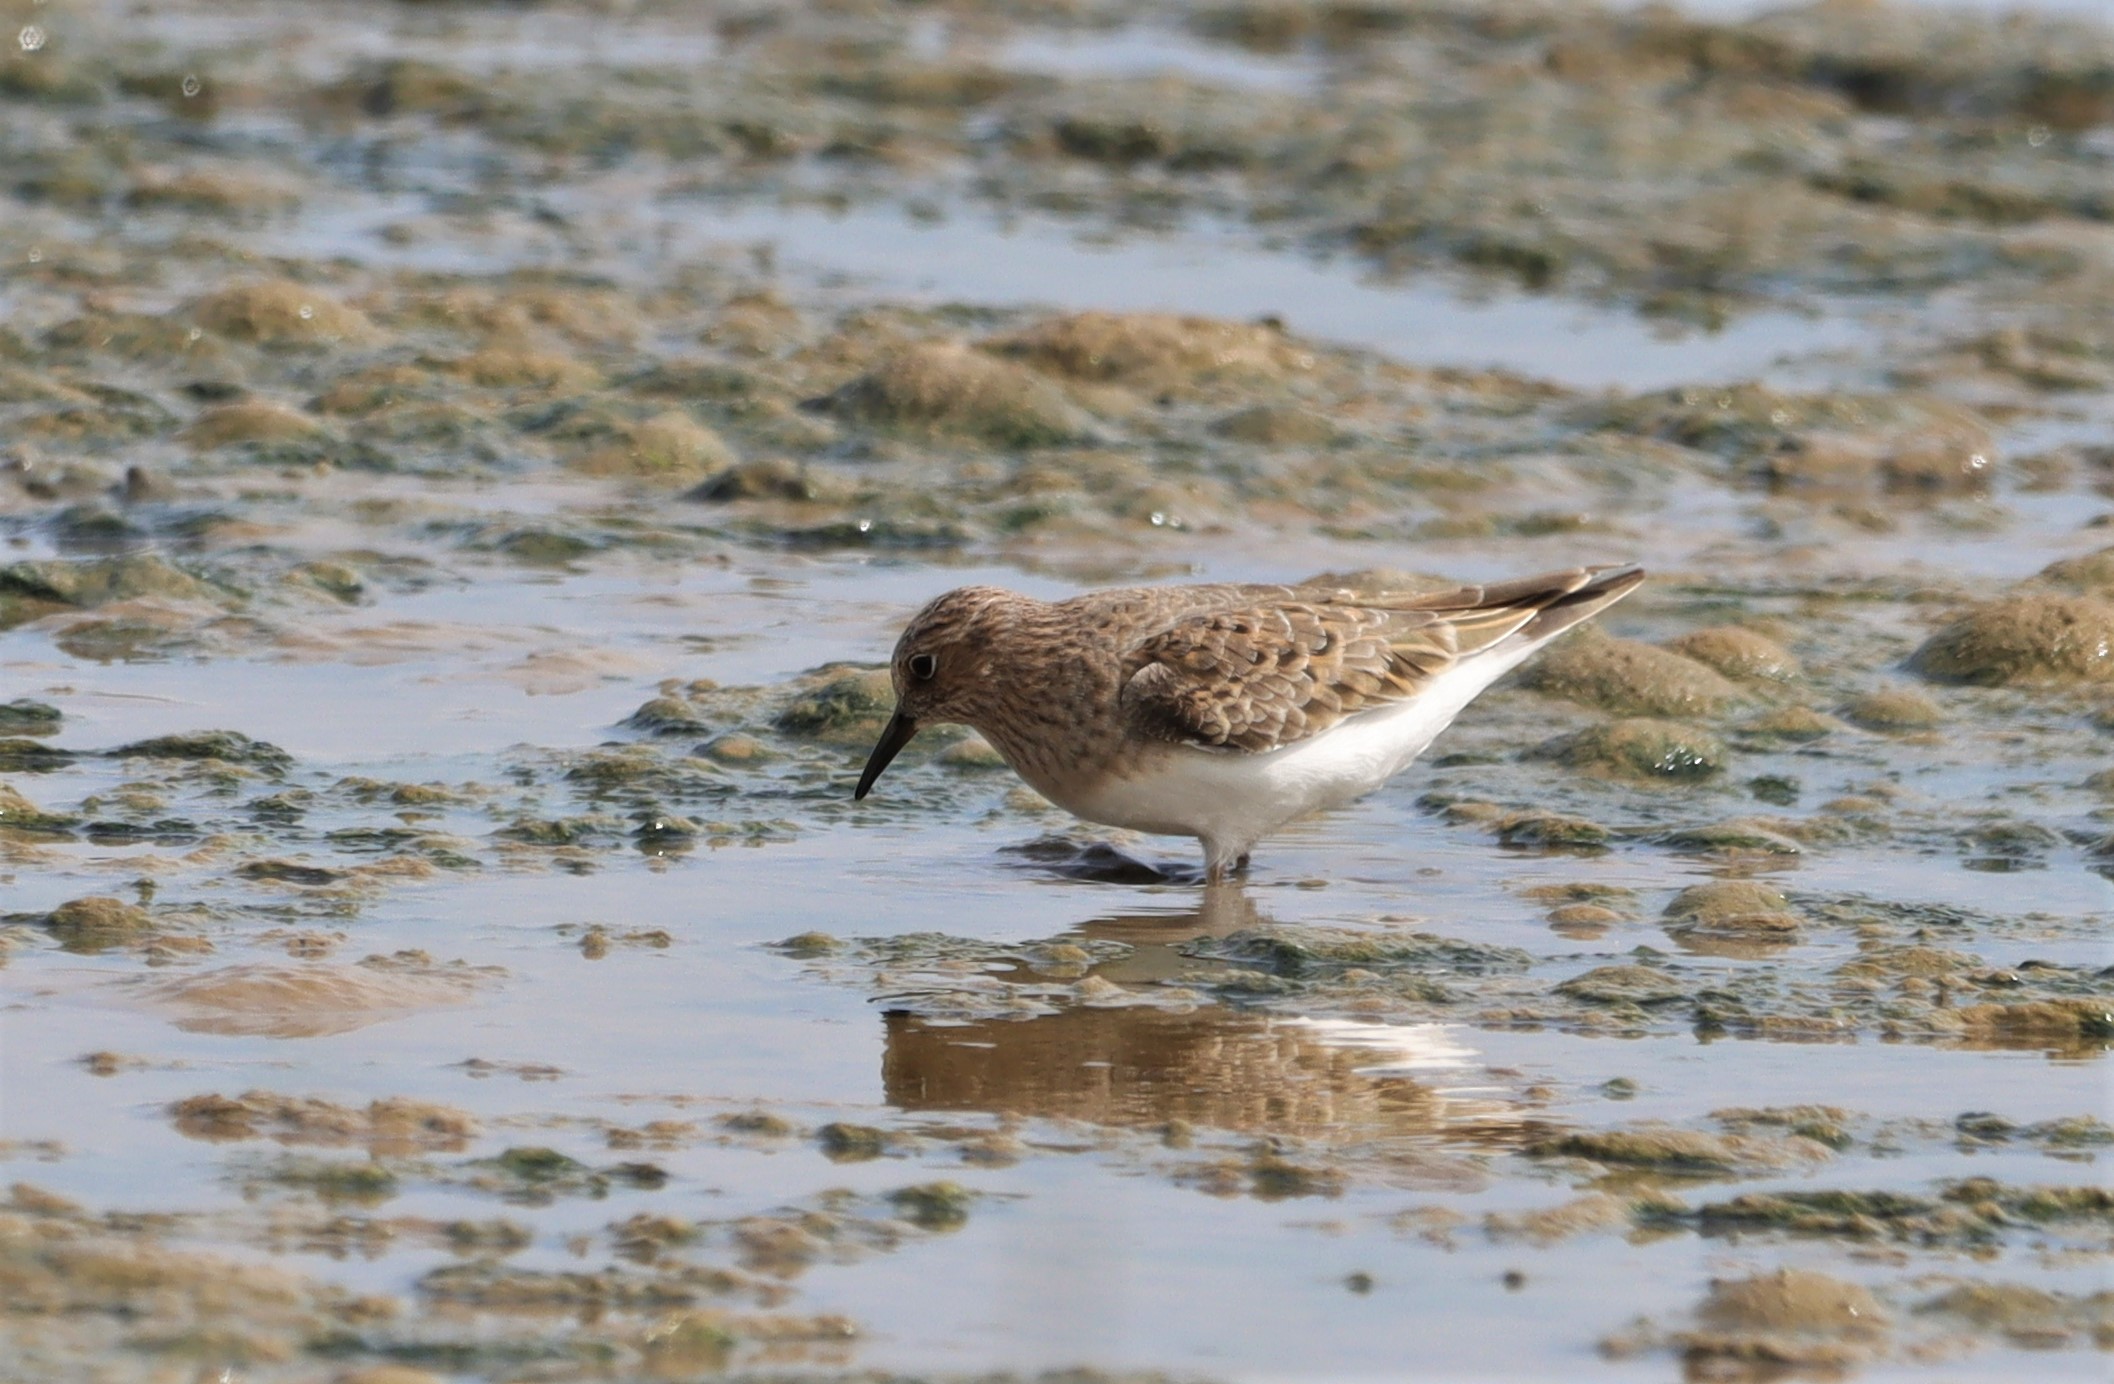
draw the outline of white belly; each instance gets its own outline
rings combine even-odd
[[[1350,719],[1314,738],[1263,754],[1169,746],[1146,759],[1133,774],[1109,780],[1061,805],[1090,820],[1147,833],[1198,836],[1211,854],[1241,855],[1256,841],[1296,818],[1349,802],[1379,786],[1409,764],[1444,727],[1424,709],[1413,703]]]
[[[1317,736],[1262,754],[1173,746],[1157,747],[1133,772],[1056,798],[1060,805],[1088,820],[1148,833],[1198,836],[1213,864],[1227,863],[1246,853],[1254,843],[1301,816],[1345,804],[1379,786],[1408,766],[1480,691],[1532,651],[1530,647],[1452,668],[1411,701],[1353,716]]]

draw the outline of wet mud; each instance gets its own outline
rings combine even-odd
[[[2114,1039],[2114,141],[2114,36],[2090,17],[1829,3],[1756,15],[1520,3],[673,5],[120,6],[23,0],[0,34],[0,474],[0,1376],[353,1384],[636,1378],[1145,1380],[1260,1377],[2098,1378],[2114,1336],[2106,1062]],[[1263,844],[1244,880],[1206,888],[1190,843],[1085,828],[1023,788],[977,735],[925,734],[864,804],[849,789],[894,700],[883,661],[903,618],[942,588],[982,580],[1052,597],[1102,583],[1224,578],[1405,591],[1631,557],[1653,569],[1640,593],[1483,696],[1419,765],[1367,801]]]

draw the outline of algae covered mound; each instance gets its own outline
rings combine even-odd
[[[1520,677],[1532,689],[1620,713],[1650,716],[1694,716],[1712,714],[1739,695],[1733,685],[1713,669],[1680,654],[1628,641],[1611,639],[1589,630],[1542,654]]]
[[[2014,597],[1986,604],[1941,629],[1915,651],[1910,666],[1935,680],[1994,685],[2114,680],[2114,606],[2091,598],[2045,595]]]
[[[1023,447],[1045,446],[1084,438],[1089,430],[1083,415],[1052,386],[1015,365],[958,344],[940,342],[906,346],[816,405],[828,412],[883,425],[926,428],[942,432],[957,432],[996,445]]]
[[[1944,1368],[2011,1377],[2083,1366],[2107,1343],[2109,923],[2114,338],[2106,159],[2114,42],[2093,22],[1868,2],[1711,17],[1662,7],[1269,0],[1021,5],[473,3],[245,8],[23,4],[0,45],[0,929],[11,1105],[0,1147],[0,1375],[399,1384],[456,1379],[908,1379],[1156,1384],[1192,1373],[1386,1375],[1408,1361],[1563,1377],[1587,1344],[1709,1379]],[[992,582],[1037,593],[1195,579],[1401,594],[1634,558],[1650,582],[1477,698],[1401,778],[1265,844],[1242,879],[1205,887],[1189,845],[1080,824],[1024,787],[982,737],[934,726],[870,801],[850,793],[895,700],[885,657],[906,616],[948,586]],[[1115,1374],[1083,1367],[1075,1330],[1146,1264],[1162,1285]],[[1031,1294],[976,1292],[995,1256],[1035,1273]]]

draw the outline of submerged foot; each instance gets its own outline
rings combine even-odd
[[[1158,864],[1136,858],[1104,842],[1081,842],[1058,836],[1045,836],[1032,841],[1002,848],[1001,853],[1015,858],[1023,866],[1047,871],[1065,878],[1115,884],[1187,884],[1199,882],[1200,874],[1194,867],[1172,863]]]

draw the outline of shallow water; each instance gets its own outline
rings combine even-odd
[[[1362,346],[1407,363],[1471,369],[1503,369],[1580,388],[1652,389],[1690,382],[1768,377],[1778,365],[1870,344],[1871,332],[1846,317],[1812,319],[1788,312],[1758,312],[1715,332],[1652,325],[1630,313],[1500,291],[1474,297],[1443,283],[1375,281],[1350,264],[1317,263],[1295,253],[1253,250],[1224,235],[1200,233],[1085,245],[1061,227],[1035,221],[994,228],[966,218],[934,224],[875,210],[838,214],[743,210],[722,216],[706,210],[684,216],[684,234],[712,241],[771,244],[789,270],[840,275],[878,292],[949,302],[1187,313],[1241,319],[1276,318],[1303,335]]]
[[[1698,330],[1624,279],[1531,292],[1505,272],[1358,257],[1286,218],[1275,175],[1052,152],[1038,125],[1157,90],[1211,142],[1272,100],[1304,102],[1315,141],[1365,109],[1372,75],[1514,61],[1495,31],[1236,47],[1181,8],[1083,10],[1070,28],[989,5],[907,17],[849,11],[319,6],[48,16],[76,88],[0,71],[14,181],[0,223],[0,785],[0,867],[0,1273],[0,1376],[332,1382],[393,1361],[418,1380],[1100,1371],[1236,1380],[1686,1378],[2093,1379],[2105,1374],[2114,952],[2107,660],[2034,619],[2100,620],[2114,491],[2114,357],[2092,323],[2114,247],[2091,206],[1975,234],[1991,268],[1851,292],[1791,254],[1767,294],[1728,289]],[[848,794],[883,711],[869,680],[910,612],[948,586],[993,582],[1047,598],[1130,580],[1469,582],[1638,556],[1654,580],[1583,634],[1479,700],[1422,762],[1364,801],[1265,842],[1244,882],[1204,889],[1192,844],[1081,827],[962,742],[919,743],[860,806]],[[2003,597],[2029,644],[1966,641],[1970,678],[1941,678],[1916,650]],[[1772,1320],[1741,1318],[1724,1284],[1807,1273],[1828,1301]],[[1483,129],[1482,158],[1524,184],[1565,146]],[[1962,232],[1945,206],[1897,214],[1874,262]],[[1995,117],[1922,112],[1897,123],[1971,151]],[[1781,119],[1815,150],[1851,125],[1811,91]],[[1614,146],[1660,139],[1643,115],[1584,104]],[[1684,890],[1728,883],[1765,889],[1696,923]],[[1674,737],[1651,768],[1593,746],[1618,733]],[[1654,212],[1608,203],[1594,234],[1652,236]],[[1728,628],[1780,662],[1716,674]],[[224,104],[188,114],[168,82],[197,69]],[[1790,98],[1732,78],[1725,108]],[[961,371],[920,393],[901,362]]]

